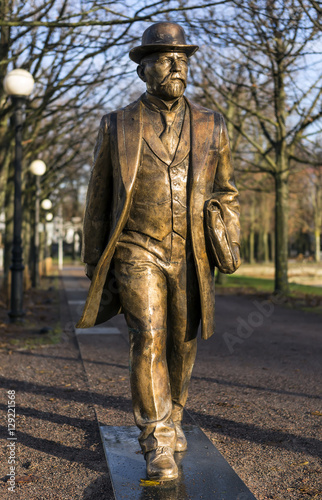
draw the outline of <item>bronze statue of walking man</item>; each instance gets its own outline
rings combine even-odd
[[[196,52],[198,45],[187,45],[183,28],[175,23],[161,22],[152,25],[144,32],[141,45],[130,50],[130,58],[138,64],[137,73],[146,84],[146,92],[135,102],[102,118],[94,154],[94,161],[88,191],[84,225],[83,254],[87,275],[92,281],[83,315],[77,326],[83,328],[99,324],[120,312],[124,313],[129,330],[130,346],[130,378],[135,421],[141,432],[139,439],[146,461],[148,477],[160,480],[171,480],[179,476],[173,453],[186,450],[187,444],[181,423],[197,346],[197,331],[201,321],[201,337],[207,339],[213,334],[215,311],[214,266],[229,274],[239,267],[239,214],[238,193],[234,182],[227,131],[222,115],[194,104],[184,97],[188,70],[188,58]]]

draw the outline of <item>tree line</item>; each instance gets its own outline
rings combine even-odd
[[[125,1],[109,5],[102,1],[36,0],[32,2],[0,0],[0,82],[10,68],[21,67],[33,73],[37,88],[27,106],[24,133],[24,163],[25,223],[24,238],[25,262],[30,258],[35,182],[28,173],[28,164],[37,157],[44,160],[49,168],[42,179],[43,198],[50,195],[56,205],[76,194],[79,186],[87,182],[91,154],[99,119],[108,110],[127,104],[136,91],[135,67],[128,59],[127,54],[131,46],[138,43],[144,29],[153,22],[168,20],[178,22],[184,26],[190,41],[201,46],[197,56],[191,59],[191,82],[188,91],[193,100],[223,113],[228,126],[242,206],[243,253],[245,260],[275,261],[275,291],[288,291],[287,261],[296,245],[296,237],[304,232],[314,236],[312,242],[316,260],[320,257],[322,144],[321,135],[322,101],[322,68],[321,6],[313,0],[261,0],[202,2],[197,7],[189,2],[167,1],[141,3],[137,12]],[[5,274],[8,273],[11,247],[13,198],[13,129],[10,121],[12,105],[0,86],[0,209],[5,211]],[[74,211],[81,210],[75,201]]]

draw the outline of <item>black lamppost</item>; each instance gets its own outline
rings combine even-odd
[[[7,74],[4,80],[4,90],[12,98],[15,109],[15,161],[14,184],[14,229],[12,253],[11,278],[11,307],[9,314],[11,322],[17,322],[24,316],[23,305],[23,272],[24,268],[22,254],[22,241],[21,237],[22,223],[21,183],[22,161],[23,154],[22,149],[22,133],[24,105],[27,97],[31,94],[34,86],[34,81],[32,75],[27,71],[20,69],[15,69]]]
[[[40,178],[46,171],[46,165],[43,161],[38,159],[32,162],[29,168],[30,172],[36,177],[35,207],[34,230],[34,255],[32,273],[32,285],[34,288],[38,288],[40,283],[39,270],[39,231],[40,209]]]
[[[53,216],[50,212],[45,215],[44,226],[44,235],[45,239],[44,244],[44,274],[47,275],[47,260],[49,255],[48,254],[48,229],[47,222],[49,222],[52,220]],[[41,208],[46,211],[50,210],[52,207],[52,203],[50,199],[43,199],[41,203]]]

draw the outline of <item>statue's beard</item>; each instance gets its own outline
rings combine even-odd
[[[186,87],[186,83],[184,79],[178,77],[174,78],[174,77],[170,75],[164,79],[160,84],[154,85],[150,92],[162,99],[166,100],[170,100],[175,99],[183,95]]]
[[[184,93],[186,86],[182,80],[178,79],[174,80],[170,80],[163,85],[160,86],[160,89],[164,98],[172,99],[176,98],[181,97]]]

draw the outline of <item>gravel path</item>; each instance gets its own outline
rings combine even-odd
[[[207,341],[200,341],[187,407],[186,421],[198,424],[253,493],[258,500],[322,499],[321,466],[318,460],[321,453],[321,316],[266,303],[263,297],[245,296],[217,296],[217,335]],[[78,318],[81,305],[74,302],[85,298],[88,282],[80,268],[66,269],[64,283],[66,291],[62,296],[62,320],[65,332],[62,343],[54,347],[1,353],[1,409],[6,413],[7,389],[16,390],[17,417],[16,473],[20,480],[29,476],[30,483],[17,483],[15,494],[8,492],[8,483],[1,482],[0,499],[52,500],[108,500],[113,498],[110,481],[98,431],[97,419],[100,425],[133,425],[128,375],[128,343],[123,316],[112,319],[109,326],[118,327],[122,333],[115,335],[78,335],[77,342],[72,330],[73,321]],[[4,419],[2,423],[1,478],[8,474],[7,427]]]

